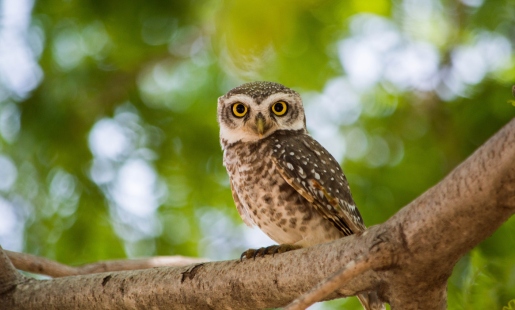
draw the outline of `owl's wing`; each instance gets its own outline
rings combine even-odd
[[[323,216],[329,220],[346,235],[361,231],[366,228],[362,218],[352,198],[348,182],[338,163],[331,154],[309,135],[285,137],[280,143],[277,139],[273,147],[272,158],[277,168],[285,180],[317,209]]]
[[[231,189],[233,198],[234,201],[238,212],[241,218],[247,226],[252,227],[253,227],[253,225],[251,221],[251,219],[246,210],[242,204],[239,198],[238,194],[233,185],[232,180],[230,180]]]

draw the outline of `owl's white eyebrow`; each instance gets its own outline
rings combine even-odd
[[[229,97],[225,103],[227,104],[225,105],[232,105],[232,104],[240,102],[241,103],[247,103],[247,105],[249,101],[253,101],[255,100],[251,97],[247,95],[243,94],[237,94],[230,97]]]
[[[263,100],[261,101],[260,105],[266,104],[264,105],[266,105],[277,102],[278,101],[286,101],[289,105],[291,101],[293,101],[294,96],[293,94],[281,93],[276,93],[272,95],[271,95]]]

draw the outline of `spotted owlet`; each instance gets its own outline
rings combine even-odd
[[[231,90],[218,100],[218,120],[220,127],[220,140],[224,152],[223,161],[229,175],[233,198],[240,216],[248,226],[257,226],[279,245],[257,250],[250,249],[241,255],[248,258],[260,255],[279,253],[330,241],[362,231],[366,228],[352,197],[348,182],[338,163],[328,151],[310,136],[306,128],[306,120],[301,98],[298,93],[280,84],[271,82],[254,82],[244,84]],[[375,293],[364,293],[358,296],[366,309],[376,309],[372,305],[378,299]]]

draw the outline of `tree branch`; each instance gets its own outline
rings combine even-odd
[[[0,297],[4,293],[14,288],[21,277],[8,258],[3,251],[3,250],[0,244]]]
[[[74,267],[66,265],[44,258],[29,254],[15,252],[4,250],[8,257],[16,268],[25,271],[33,273],[47,275],[55,278],[79,275],[127,270],[131,270],[146,269],[155,267],[170,266],[182,266],[197,263],[206,262],[208,259],[186,257],[178,255],[176,256],[162,256],[139,259],[102,261],[90,264]]]
[[[456,262],[473,247],[488,237],[515,212],[515,120],[512,120],[443,180],[398,212],[385,223],[371,227],[359,235],[353,235],[328,243],[254,260],[213,262],[177,267],[161,267],[143,270],[125,271],[61,278],[43,281],[26,278],[9,291],[0,296],[0,309],[95,309],[100,308],[119,309],[136,308],[169,309],[252,309],[275,308],[284,306],[352,261],[362,257],[375,265],[377,257],[388,258],[380,268],[354,270],[353,278],[323,299],[334,299],[370,291],[377,291],[379,298],[389,303],[392,309],[446,309],[446,283]],[[10,272],[4,261],[0,268],[0,273]]]
[[[143,270],[125,271],[60,278],[45,281],[28,278],[14,290],[0,298],[0,309],[96,309],[100,308],[119,309],[155,307],[157,309],[259,309],[285,306],[295,298],[308,290],[365,251],[375,243],[374,233],[351,237],[312,247],[254,260],[212,262],[179,267],[161,267]],[[359,278],[350,282],[347,287],[329,295],[327,299],[341,298],[372,289],[378,278],[371,272],[366,272]]]
[[[377,263],[380,261],[374,259],[362,257],[358,257],[358,258],[350,262],[335,274],[320,283],[308,292],[296,299],[282,310],[302,310],[321,300],[347,282],[366,271],[373,269],[374,265],[377,265],[381,267],[387,267]]]

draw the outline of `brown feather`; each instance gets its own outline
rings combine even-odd
[[[272,159],[278,170],[286,181],[307,200],[311,202],[316,209],[346,235],[364,230],[365,226],[361,216],[353,201],[347,181],[337,161],[317,142],[310,136],[305,134],[300,137],[288,137],[286,141],[282,140],[281,144],[273,154]]]

